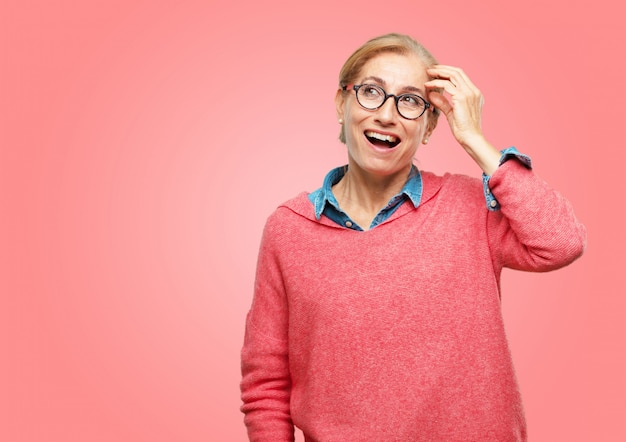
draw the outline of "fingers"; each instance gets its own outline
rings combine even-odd
[[[427,73],[431,79],[425,83],[428,98],[435,108],[439,108],[445,116],[456,139],[462,144],[471,139],[475,139],[477,134],[482,134],[481,117],[483,102],[482,93],[472,82],[462,69],[456,67],[444,65],[436,65],[427,69]]]
[[[435,79],[446,80],[451,83],[455,87],[467,87],[471,89],[476,89],[475,85],[471,81],[462,69],[456,67],[444,65],[436,65],[427,69],[428,74]]]
[[[426,70],[428,74],[433,79],[425,83],[427,88],[440,88],[453,97],[460,92],[464,95],[478,97],[482,95],[480,91],[471,81],[462,69],[455,67],[443,65],[436,65]]]
[[[425,83],[426,89],[440,89],[449,95],[455,103],[458,99],[465,100],[470,100],[470,102],[478,102],[482,107],[483,99],[482,94],[478,88],[474,85],[462,69],[456,67],[444,65],[436,65],[426,70],[428,74],[432,79]]]
[[[435,88],[441,89],[453,97],[458,91],[456,84],[452,81],[448,79],[436,79],[434,80],[430,80],[425,83],[425,87],[428,89],[437,89]]]
[[[427,95],[428,99],[434,107],[440,110],[444,115],[448,115],[453,109],[452,106],[442,93],[432,91]]]

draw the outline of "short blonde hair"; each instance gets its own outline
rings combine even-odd
[[[340,71],[339,76],[339,87],[341,88],[355,82],[365,64],[374,57],[380,54],[389,52],[403,55],[414,54],[428,67],[438,64],[436,58],[421,44],[409,36],[403,34],[391,33],[373,38],[368,41],[356,50],[346,61]],[[436,122],[440,114],[439,109],[432,107],[433,124]],[[342,124],[339,138],[342,143],[346,143],[344,127]]]

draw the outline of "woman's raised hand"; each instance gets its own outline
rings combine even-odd
[[[453,135],[461,145],[489,176],[497,167],[500,155],[498,151],[486,141],[483,135],[481,124],[482,107],[484,100],[481,92],[471,81],[461,68],[443,65],[436,65],[427,69],[428,75],[433,78],[425,83],[428,100],[443,113],[446,117]],[[436,88],[443,90],[444,93],[432,90]]]

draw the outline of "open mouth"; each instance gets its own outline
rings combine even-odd
[[[390,149],[395,147],[401,142],[397,137],[390,135],[381,134],[373,131],[366,131],[365,135],[369,142],[376,146],[381,147],[385,147]]]

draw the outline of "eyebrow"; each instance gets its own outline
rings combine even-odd
[[[365,81],[371,80],[378,83],[383,86],[387,85],[386,84],[386,83],[382,78],[374,76],[368,76],[361,81],[363,82],[367,82]],[[413,86],[405,86],[400,90],[411,92],[416,92],[422,95],[424,95],[424,91],[421,89],[417,87]]]

